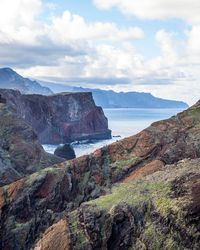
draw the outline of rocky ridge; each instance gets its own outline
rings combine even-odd
[[[189,109],[167,120],[154,123],[149,127],[138,134],[100,149],[89,155],[55,165],[51,168],[47,168],[0,189],[0,210],[1,217],[0,226],[0,245],[1,249],[49,249],[141,249],[199,249],[200,243],[199,213],[200,209],[199,189],[200,161],[200,103],[199,102]]]

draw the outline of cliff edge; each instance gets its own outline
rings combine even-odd
[[[48,96],[38,95],[23,95],[18,91],[0,89],[0,95],[2,99],[4,99],[8,107],[14,112],[24,119],[27,123],[33,127],[38,136],[39,140],[42,144],[57,144],[70,142],[78,140],[93,139],[106,139],[111,138],[111,132],[108,128],[108,122],[101,107],[97,107],[95,104],[91,93],[62,93],[55,95]]]

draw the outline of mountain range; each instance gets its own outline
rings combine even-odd
[[[33,94],[52,95],[53,93],[68,92],[92,92],[95,104],[104,108],[186,108],[189,106],[184,102],[180,101],[168,100],[160,98],[154,97],[151,93],[128,92],[120,92],[120,93],[109,90],[95,89],[78,87],[74,86],[67,86],[63,84],[42,81],[36,80],[32,80],[23,77],[10,68],[0,68],[0,88],[12,89],[19,90],[23,94]]]
[[[25,78],[20,75],[16,72],[10,68],[0,68],[0,88],[5,89],[13,89],[18,90],[23,94],[31,94],[35,93],[36,94],[49,95],[54,93],[47,87],[41,86],[37,81],[33,81],[27,78]]]
[[[41,85],[48,87],[55,93],[64,92],[68,91],[69,92],[92,92],[96,105],[100,106],[104,108],[186,108],[188,107],[187,103],[180,101],[168,100],[160,98],[154,96],[150,93],[138,92],[119,92],[119,93],[111,90],[107,90],[87,88],[80,87],[66,86],[62,84],[48,82],[40,81]]]

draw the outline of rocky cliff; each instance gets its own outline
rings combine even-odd
[[[167,120],[154,123],[149,127],[138,134],[95,151],[93,154],[58,164],[53,167],[44,169],[0,189],[0,249],[21,249],[61,250],[68,249],[148,249],[200,249],[200,199],[199,195],[200,179],[200,103],[199,102],[189,109]]]
[[[30,126],[26,124],[24,120],[20,118],[8,109],[5,103],[4,105],[5,100],[0,97],[0,186],[10,183],[19,179],[27,175],[53,164],[58,163],[64,160],[51,154],[46,153],[39,142],[36,134]]]
[[[9,108],[23,118],[27,123],[33,127],[36,132],[41,143],[46,144],[57,144],[75,141],[75,140],[94,139],[107,139],[111,137],[111,132],[108,128],[108,122],[101,107],[97,107],[95,104],[91,93],[63,93],[49,96],[35,95],[21,95],[19,91],[11,90],[0,90],[0,95],[2,99],[4,99]]]

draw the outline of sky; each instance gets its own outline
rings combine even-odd
[[[96,88],[111,89],[117,91],[131,91],[150,92],[159,97],[185,101],[191,104],[195,103],[200,97],[200,0],[194,0],[83,0],[0,0],[0,67],[10,67],[24,76],[37,79],[62,83],[68,85]]]

